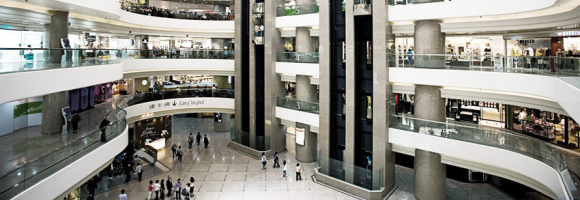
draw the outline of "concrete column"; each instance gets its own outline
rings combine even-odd
[[[301,162],[314,162],[316,161],[317,151],[317,134],[312,132],[310,132],[310,126],[305,124],[297,123],[296,124],[296,128],[300,128],[304,129],[304,145],[300,145],[295,142],[296,157],[296,161],[297,160]]]
[[[445,165],[441,163],[441,157],[439,154],[426,151],[418,149],[415,150],[414,169],[414,196],[419,200],[446,200],[446,170]]]
[[[414,29],[415,29],[414,37],[415,45],[415,54],[444,54],[445,52],[444,48],[445,42],[444,34],[441,34],[441,21],[437,20],[422,20],[420,21],[416,21]],[[423,56],[419,55],[415,57],[414,67],[445,67],[445,60],[443,56]]]
[[[226,132],[230,131],[230,114],[228,113],[222,113],[222,121],[220,122],[214,121],[214,131],[217,132]]]
[[[356,93],[356,74],[355,51],[354,10],[352,9],[354,6],[354,1],[346,1],[345,10],[345,14],[346,50],[346,98],[345,141],[345,152],[344,161],[347,167],[345,167],[345,181],[352,183],[354,180],[354,173],[355,151],[355,138],[356,132],[355,127],[356,117],[355,119],[356,111],[355,99],[357,98]]]
[[[441,163],[441,157],[439,154],[417,149],[416,148],[414,162],[414,194],[417,199],[424,199],[443,200],[446,196],[445,185],[446,178],[445,165]],[[443,98],[441,98],[441,92],[439,87],[435,86],[416,85],[415,90],[415,100],[414,104],[415,116],[420,119],[443,122],[445,121],[445,102]],[[422,123],[416,123],[415,127],[420,128]]]
[[[296,52],[314,52],[315,50],[312,37],[310,35],[310,31],[308,27],[297,27],[296,30],[296,44],[295,48]]]
[[[313,4],[311,4],[316,2],[316,0],[296,0],[297,10],[297,14],[306,13],[314,13],[316,10],[317,6]]]
[[[64,119],[62,115],[62,108],[67,106],[67,93],[63,91],[64,92],[59,92],[46,95],[43,96],[42,111],[42,123],[41,132],[44,134],[55,134],[63,132]]]
[[[317,93],[317,86],[311,84],[309,76],[301,75],[296,75],[296,99],[299,101],[314,102],[318,102]]]
[[[445,100],[441,97],[441,93],[440,88],[436,86],[416,85],[415,90],[415,98],[414,105],[415,117],[421,119],[431,120],[432,121],[445,122],[445,113],[446,115],[445,107]]]
[[[52,15],[50,24],[44,24],[44,31],[45,34],[44,39],[44,46],[48,48],[63,48],[61,44],[61,38],[68,38],[68,19],[69,13],[60,11],[53,11],[49,11]],[[64,54],[64,50],[49,50],[49,56],[48,61],[51,63],[60,63]]]
[[[149,36],[147,35],[144,35],[140,36],[140,41],[138,41],[140,45],[139,44],[141,51],[140,49],[140,54],[142,58],[149,58],[150,56],[149,57],[148,45],[150,41],[149,40]],[[171,51],[171,49],[169,49],[167,50]]]
[[[329,164],[330,150],[330,139],[331,129],[330,125],[331,99],[331,87],[330,89],[331,81],[331,62],[330,58],[331,53],[330,36],[330,0],[320,0],[319,25],[320,35],[319,33],[320,46],[319,57],[320,55],[319,66],[320,97],[319,100],[319,147],[320,155],[319,171],[328,174]]]

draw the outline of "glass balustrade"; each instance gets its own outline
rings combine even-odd
[[[319,7],[318,3],[313,3],[303,4],[297,5],[293,5],[277,7],[277,17],[284,16],[304,15],[305,14],[319,13]]]
[[[113,140],[125,131],[126,125],[126,113],[124,109],[120,109],[117,105],[117,109],[107,114],[112,122],[111,124],[100,130],[96,131],[69,143],[64,146],[37,159],[30,161],[23,165],[1,176],[0,180],[3,184],[0,185],[0,199],[10,199],[69,165],[77,161],[106,143],[101,141],[101,134],[105,133],[107,141]]]
[[[279,52],[281,53],[277,53],[277,62],[284,62],[303,63],[319,63],[319,53],[307,53],[287,52]]]
[[[496,130],[483,129],[447,123],[438,122],[413,118],[402,116],[398,116],[392,115],[390,119],[389,127],[415,133],[429,135],[434,137],[438,137],[483,145],[503,149],[524,155],[542,162],[551,167],[560,174],[560,177],[563,181],[571,199],[578,199],[580,196],[577,187],[577,182],[569,173],[566,162],[562,158],[558,150],[550,146],[544,142]]]
[[[278,97],[277,100],[277,106],[294,110],[317,114],[319,113],[319,105],[318,103],[302,101],[297,101],[299,100],[283,97]]]
[[[318,173],[320,173],[354,185],[364,188],[368,190],[380,190],[383,186],[384,173],[384,169],[372,169],[372,161],[370,166],[366,162],[364,166],[354,165],[343,161],[326,157],[320,155],[320,152],[318,152],[317,161],[317,165]],[[345,177],[353,177],[348,179]]]
[[[223,21],[233,21],[235,17],[234,13],[230,12],[206,12],[202,11],[198,12],[192,12],[174,9],[170,9],[158,8],[154,6],[146,6],[140,5],[134,2],[126,0],[120,0],[121,5],[120,9],[128,12],[155,17],[172,18],[176,19],[195,20]]]
[[[42,49],[20,48],[0,48],[0,74],[6,73],[41,70],[78,67],[114,64],[120,63],[124,59],[227,59],[232,60],[235,58],[234,51],[214,50],[201,50],[179,49],[174,51],[154,50],[116,49]],[[59,60],[54,58],[61,58]]]
[[[417,68],[438,69],[482,71],[510,73],[531,74],[554,76],[580,89],[580,58],[572,57],[531,56],[520,56],[476,55],[438,55],[434,54],[430,55],[416,54],[398,54],[394,55],[387,55],[391,60],[389,67]]]

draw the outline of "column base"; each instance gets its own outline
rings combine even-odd
[[[343,181],[323,174],[319,173],[318,169],[314,169],[314,180],[315,182],[326,186],[360,198],[370,200],[381,200],[390,194],[393,193],[396,188],[395,187],[391,188],[382,188],[379,190],[369,190]]]

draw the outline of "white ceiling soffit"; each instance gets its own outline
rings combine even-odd
[[[296,82],[296,75],[294,74],[282,74],[281,77],[281,81],[286,82]]]
[[[482,17],[483,18],[477,17],[444,19],[441,24],[442,32],[477,32],[500,31],[511,31],[528,30],[552,28],[571,25],[580,23],[580,1],[576,0],[559,0],[555,5],[549,8],[537,11],[505,15]],[[410,22],[393,22],[393,34],[414,34],[414,25],[412,21]]]

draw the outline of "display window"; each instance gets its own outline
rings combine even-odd
[[[572,57],[580,57],[580,37],[570,37],[566,38],[563,38],[564,51],[566,52],[567,56]]]

